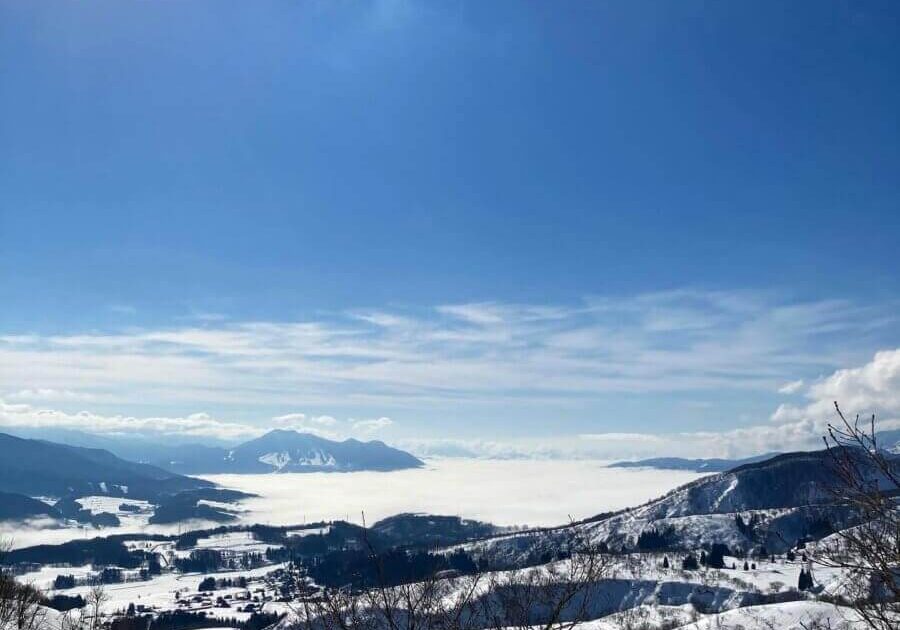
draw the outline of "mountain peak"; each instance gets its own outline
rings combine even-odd
[[[310,433],[278,428],[230,449],[218,449],[217,455],[210,457],[208,453],[199,453],[194,458],[190,452],[184,451],[164,465],[170,470],[188,474],[299,472],[343,472],[369,470],[384,471],[422,467],[424,463],[409,453],[389,446],[380,441],[364,442],[354,438],[337,441]]]

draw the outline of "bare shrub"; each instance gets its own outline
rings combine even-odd
[[[423,580],[389,587],[382,578],[374,587],[357,590],[350,588],[328,589],[312,597],[302,597],[293,606],[294,627],[304,630],[472,630],[511,628],[518,629],[566,630],[597,615],[600,608],[598,583],[607,576],[612,562],[610,557],[576,533],[569,546],[570,554],[565,560],[537,567],[504,571],[479,570],[469,575],[449,575],[445,572],[438,572]],[[378,555],[370,547],[371,561],[378,567]]]
[[[839,422],[829,427],[825,442],[837,481],[830,490],[836,503],[849,507],[861,524],[836,532],[829,543],[817,545],[814,552],[816,563],[845,570],[850,578],[847,584],[849,601],[867,627],[879,630],[894,630],[900,623],[900,512],[897,501],[900,496],[900,458],[881,449],[877,441],[874,413],[866,423],[861,423],[859,415],[851,422],[835,402],[835,407]]]

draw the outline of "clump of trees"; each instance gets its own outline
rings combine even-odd
[[[334,552],[327,554],[318,562],[309,568],[309,574],[317,583],[329,586],[338,586],[350,584],[358,588],[370,587],[380,583],[390,586],[425,579],[430,575],[444,571],[452,571],[462,575],[476,573],[479,569],[474,559],[462,550],[449,554],[438,554],[425,551],[409,551],[401,549],[393,549],[377,554],[378,563],[373,562],[372,553],[365,549]]]
[[[798,590],[803,591],[812,589],[814,585],[811,573],[805,569],[801,568],[798,580]]]
[[[47,601],[48,606],[58,611],[63,612],[86,607],[86,601],[81,595],[71,596],[56,594]]]
[[[199,549],[193,551],[186,557],[178,557],[174,559],[174,565],[180,571],[185,573],[192,572],[204,573],[213,572],[222,567],[225,563],[223,555],[220,551],[213,549]]]
[[[209,577],[205,578],[199,583],[198,587],[198,591],[209,591],[216,590],[217,586],[215,577]]]
[[[670,527],[659,530],[655,528],[643,531],[639,535],[636,544],[637,548],[642,551],[654,551],[666,549],[671,547],[674,535],[674,529]]]
[[[726,545],[719,543],[713,543],[708,554],[704,553],[701,559],[702,564],[709,568],[718,569],[723,569],[725,566],[724,557],[729,551]]]
[[[75,576],[70,574],[71,575],[59,575],[55,578],[53,586],[54,590],[61,590],[74,588],[76,585],[76,581]]]

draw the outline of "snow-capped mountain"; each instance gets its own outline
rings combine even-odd
[[[359,471],[363,470],[386,471],[420,467],[424,464],[411,454],[388,446],[380,441],[363,442],[351,438],[340,442],[326,439],[315,435],[286,430],[275,430],[231,449],[219,448],[208,448],[200,450],[185,447],[178,450],[169,461],[157,463],[173,472],[199,474],[239,473]]]

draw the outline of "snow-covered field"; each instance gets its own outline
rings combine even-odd
[[[198,539],[195,549],[216,549],[221,551],[238,553],[243,552],[264,553],[267,548],[280,547],[280,545],[275,545],[267,543],[263,543],[255,539],[251,532],[230,532],[230,533],[214,535],[207,538]]]
[[[241,521],[248,523],[290,524],[341,519],[359,522],[364,511],[368,523],[400,512],[420,512],[456,515],[488,521],[501,525],[523,525],[542,526],[563,524],[571,518],[580,519],[602,512],[639,504],[702,476],[691,472],[609,468],[601,461],[521,461],[437,459],[428,461],[425,468],[391,472],[317,473],[205,476],[216,484],[260,495],[241,504],[248,510],[241,515]]]
[[[140,515],[144,516],[143,520],[144,524],[152,513],[152,505],[146,501],[106,496],[87,496],[75,500],[84,508],[94,514],[98,514],[104,512],[115,514],[121,519]],[[119,509],[124,503],[135,508],[140,512],[133,512]]]
[[[103,612],[108,613],[125,610],[130,602],[161,610],[170,610],[175,608],[176,599],[193,597],[198,595],[200,582],[207,577],[213,577],[217,579],[235,579],[242,576],[251,580],[250,589],[260,588],[252,581],[285,566],[281,563],[250,570],[232,571],[203,574],[185,574],[167,573],[149,580],[105,585],[103,590],[109,599],[104,603]],[[220,617],[242,617],[241,613],[232,608],[217,608],[213,606],[204,608],[210,615]],[[78,586],[61,592],[70,596],[80,595],[87,596],[91,586]],[[216,590],[215,596],[235,595],[249,590],[236,587]]]
[[[699,615],[689,605],[676,607],[666,606],[642,606],[620,613],[577,625],[577,630],[617,630],[636,629],[647,630],[666,627],[675,630],[808,630],[813,627],[827,628],[831,630],[854,630],[862,628],[853,612],[849,609],[815,601],[798,601],[783,603],[746,607],[717,614]]]
[[[80,525],[73,522],[63,525],[48,519],[36,520],[24,523],[18,522],[10,522],[0,523],[0,539],[9,540],[13,548],[19,548],[42,544],[59,544],[72,540],[100,537],[117,534],[129,534],[140,533],[173,535],[194,529],[201,529],[219,526],[219,523],[199,520],[163,525],[146,525],[147,518],[119,517],[122,524],[118,527],[97,528],[89,525]]]
[[[43,590],[51,589],[57,576],[62,575],[71,575],[78,579],[85,579],[95,571],[93,565],[85,565],[83,566],[44,566],[36,571],[32,571],[16,576],[16,579],[23,583],[32,585]]]
[[[852,610],[823,602],[809,601],[798,601],[785,603],[746,607],[728,611],[715,615],[707,615],[696,622],[680,627],[684,630],[715,630],[727,628],[749,630],[770,630],[774,628],[781,630],[807,630],[812,627],[825,628],[832,630],[845,630],[864,628]]]

